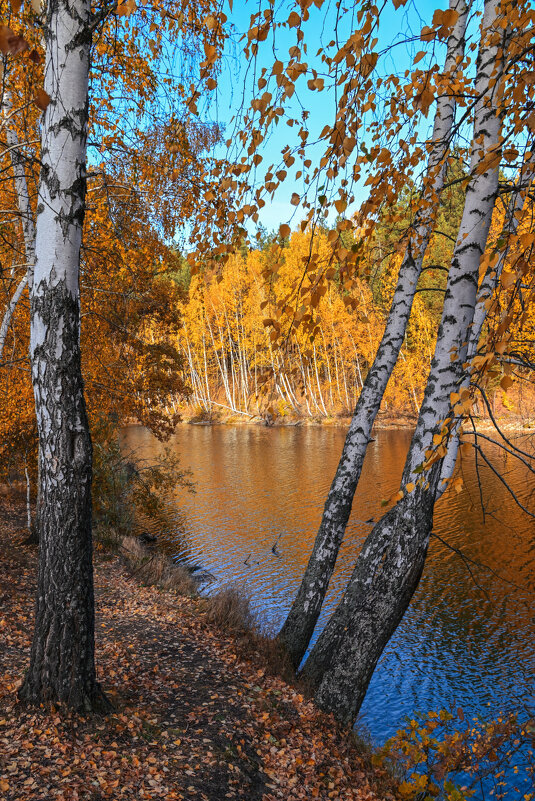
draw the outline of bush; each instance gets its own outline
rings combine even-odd
[[[243,588],[239,588],[231,585],[223,588],[217,593],[207,599],[207,616],[208,622],[225,631],[242,634],[246,632],[252,632],[256,630],[256,621],[251,608],[250,597]]]
[[[93,515],[96,538],[105,544],[119,546],[123,538],[154,524],[165,528],[168,524],[168,505],[165,498],[179,486],[194,491],[190,473],[181,469],[178,457],[169,449],[165,449],[162,455],[153,461],[138,458],[134,452],[123,452],[118,441],[117,432],[103,422],[92,427],[93,445]]]
[[[401,729],[373,754],[372,763],[377,766],[389,767],[396,773],[402,772],[398,793],[402,799],[428,801],[438,797],[450,801],[467,801],[486,785],[490,790],[489,795],[496,799],[506,798],[508,794],[507,784],[504,780],[505,772],[509,771],[528,785],[526,789],[532,789],[535,772],[534,754],[532,749],[530,724],[520,724],[515,714],[505,715],[494,721],[484,721],[478,717],[466,720],[460,707],[455,713],[445,710],[415,716],[405,729]],[[535,798],[535,793],[520,791],[519,798],[529,801]],[[521,769],[525,776],[517,775]]]

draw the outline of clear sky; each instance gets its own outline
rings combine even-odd
[[[401,75],[409,68],[416,53],[427,48],[419,39],[421,28],[430,23],[436,8],[447,8],[447,0],[431,0],[409,1],[406,6],[396,10],[392,2],[388,0],[381,14],[376,50],[381,51],[394,44],[377,66],[382,74],[394,72]],[[231,119],[243,100],[248,104],[252,96],[252,65],[247,63],[243,50],[245,42],[238,40],[248,28],[251,13],[268,7],[267,2],[239,2],[233,3],[233,11],[226,9],[235,32],[227,49],[216,99],[204,114],[223,124],[229,133],[232,129]],[[334,95],[332,91],[308,91],[305,78],[300,78],[290,108],[291,116],[299,116],[301,107],[309,112],[308,125],[312,140],[325,124],[333,119]],[[304,59],[321,73],[321,63],[316,54],[319,47],[327,45],[334,37],[335,8],[333,2],[325,2],[321,10],[312,7],[309,21],[302,26],[308,50]],[[291,219],[295,225],[302,215],[289,202],[291,194],[301,188],[287,180],[260,214],[261,223],[270,230]],[[263,65],[270,70],[274,60],[288,61],[288,48],[295,43],[295,30],[280,29],[263,44],[256,63],[257,78]],[[259,151],[265,157],[261,167],[280,162],[280,150],[287,144],[295,144],[296,128],[291,129],[282,122]],[[362,4],[356,1],[344,17],[337,36],[342,43],[358,25],[355,14]],[[286,0],[275,5],[275,18],[285,20],[295,4]],[[430,59],[442,61],[444,45],[438,45],[439,52],[431,53]],[[355,208],[364,200],[366,189],[359,187]],[[320,148],[316,147],[309,157],[314,161],[314,153],[320,158]],[[434,112],[431,106],[430,119]]]

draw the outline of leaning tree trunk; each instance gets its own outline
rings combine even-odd
[[[342,600],[314,647],[301,673],[315,690],[315,701],[347,725],[353,722],[364,698],[372,673],[383,650],[407,608],[419,581],[425,562],[432,523],[434,502],[441,469],[441,460],[437,459],[430,469],[420,472],[426,460],[431,463],[435,436],[451,412],[450,395],[463,380],[469,334],[476,303],[480,259],[485,247],[498,188],[498,165],[478,174],[482,157],[499,146],[501,120],[492,105],[499,97],[500,74],[502,69],[503,32],[497,19],[498,0],[486,0],[475,88],[480,101],[476,104],[471,162],[471,174],[460,228],[449,274],[436,348],[416,430],[412,440],[402,479],[403,497],[373,528],[364,545]]]
[[[19,282],[8,303],[0,324],[0,362],[2,361],[4,348],[11,323],[17,306],[23,294],[28,282],[28,277],[26,273]]]
[[[440,195],[445,179],[445,158],[448,152],[454,124],[456,104],[454,97],[444,94],[438,98],[426,180],[420,206],[400,269],[396,288],[382,339],[373,364],[366,377],[349,427],[340,461],[325,504],[322,520],[306,570],[292,607],[278,636],[297,669],[306,651],[320,612],[351,511],[354,496],[361,472],[373,424],[402,345],[426,251],[432,234]],[[457,11],[458,17],[448,43],[444,72],[452,78],[464,54],[464,40],[467,16],[467,3],[463,0],[450,0],[450,8]]]
[[[88,85],[91,38],[89,24],[90,0],[49,0],[45,30],[46,44],[45,89],[51,98],[42,123],[41,170],[36,227],[36,259],[33,290],[31,297],[31,363],[40,446],[40,477],[42,488],[39,569],[34,634],[28,671],[19,696],[29,703],[58,702],[80,710],[89,710],[102,703],[103,697],[96,682],[94,660],[94,606],[91,521],[91,472],[92,450],[84,399],[80,359],[80,324],[79,269],[81,240],[85,206]]]
[[[499,285],[502,272],[509,254],[508,245],[501,253],[497,264],[489,264],[485,275],[479,287],[473,320],[470,331],[467,353],[467,361],[471,362],[477,354],[481,335],[487,314],[488,303]],[[525,201],[535,177],[535,143],[533,143],[529,152],[529,156],[521,169],[516,188],[513,188],[502,233],[502,238],[508,240],[517,233]],[[462,417],[458,417],[453,424],[446,455],[442,462],[440,480],[437,491],[437,500],[445,491],[454,472],[459,448]],[[473,367],[466,374],[462,384],[462,388],[469,388]]]
[[[9,148],[14,181],[14,185],[20,216],[26,262],[26,273],[20,281],[12,297],[0,326],[0,361],[1,361],[7,335],[14,313],[27,285],[31,295],[33,287],[36,239],[35,223],[28,184],[26,161],[15,130],[8,119],[6,123],[6,137]],[[40,489],[40,482],[38,473],[38,486],[34,522],[30,529],[30,533],[25,544],[38,544],[39,538],[39,516],[42,497]],[[4,98],[4,110],[6,114],[12,110],[11,98],[7,94]]]

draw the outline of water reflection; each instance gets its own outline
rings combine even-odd
[[[361,714],[378,742],[394,732],[405,714],[458,704],[468,712],[493,712],[530,707],[534,697],[535,634],[535,543],[533,522],[517,507],[497,475],[484,464],[478,464],[483,490],[483,508],[473,459],[464,463],[465,492],[446,494],[436,508],[434,536],[422,581],[410,608],[388,646],[374,676]],[[273,629],[281,623],[299,583],[319,523],[324,502],[343,444],[343,429],[182,426],[171,444],[180,454],[183,466],[192,469],[198,492],[192,496],[180,491],[170,501],[176,510],[177,527],[165,533],[168,545],[177,556],[202,564],[216,576],[216,587],[231,580],[248,586],[259,616]],[[371,524],[364,522],[381,514],[380,499],[388,497],[397,489],[411,432],[379,432],[369,449],[351,519],[320,622],[321,627],[338,600]],[[488,445],[485,450],[525,506],[535,507],[535,483],[532,475],[509,456]],[[149,456],[160,446],[143,428],[130,428],[124,431],[125,442]],[[270,550],[277,537],[280,559]],[[462,548],[465,561],[452,549]]]

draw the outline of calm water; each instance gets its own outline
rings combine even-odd
[[[383,741],[397,729],[405,714],[455,705],[463,706],[465,713],[516,710],[535,716],[535,523],[520,510],[496,475],[482,464],[479,468],[483,493],[480,498],[474,463],[466,460],[463,469],[466,491],[446,494],[437,505],[434,532],[451,546],[461,547],[467,558],[485,567],[470,563],[473,577],[461,558],[437,538],[432,538],[426,569],[413,602],[382,657],[362,709],[362,716],[376,742]],[[171,501],[175,510],[175,524],[165,536],[177,556],[203,565],[217,577],[212,588],[232,581],[247,586],[259,616],[273,629],[281,623],[299,584],[321,516],[323,504],[343,446],[345,430],[315,427],[291,428],[182,426],[170,444],[180,455],[183,466],[193,470],[197,491],[193,496],[179,490]],[[347,533],[319,627],[336,605],[370,525],[364,522],[381,514],[380,500],[396,492],[411,434],[404,431],[382,431],[370,445]],[[487,453],[524,505],[535,510],[535,478],[508,456],[489,445]],[[161,446],[144,429],[131,427],[124,432],[125,443],[145,456],[154,455]],[[528,451],[534,447],[528,436],[519,440]],[[278,558],[270,551],[276,539],[282,557]]]

